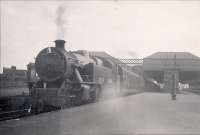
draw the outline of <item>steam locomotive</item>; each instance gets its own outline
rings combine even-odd
[[[36,112],[41,112],[47,109],[58,108],[63,108],[68,107],[72,105],[79,105],[84,103],[93,102],[97,101],[101,95],[105,91],[114,90],[116,95],[120,95],[125,89],[143,89],[146,87],[144,77],[130,71],[121,65],[108,58],[92,55],[88,52],[83,50],[71,52],[65,50],[65,40],[55,40],[55,47],[48,47],[40,51],[36,58],[35,63],[35,69],[38,77],[37,81],[29,81],[30,94],[32,98],[32,109]]]

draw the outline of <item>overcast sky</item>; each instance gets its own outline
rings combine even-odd
[[[34,59],[40,50],[48,46],[54,46],[53,41],[59,38],[63,38],[67,41],[66,48],[68,50],[76,50],[81,49],[93,51],[104,51],[115,57],[122,58],[142,58],[158,51],[185,51],[190,52],[200,57],[200,2],[196,1],[174,1],[145,1],[141,2],[137,1],[66,1],[59,2],[53,1],[33,1],[29,2],[21,1],[1,1],[1,66],[8,67],[14,64],[18,68],[26,69],[26,65],[30,62],[34,62]],[[63,31],[62,37],[59,33],[59,28],[57,27],[58,11],[60,7],[62,8],[61,19]]]

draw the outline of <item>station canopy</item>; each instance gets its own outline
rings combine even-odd
[[[157,52],[143,59],[143,70],[145,74],[146,75],[153,78],[159,82],[163,83],[164,73],[167,71],[171,70],[175,70],[179,72],[179,76],[180,82],[182,82],[186,83],[191,80],[199,80],[200,78],[200,58],[188,52]]]
[[[200,71],[200,57],[198,57],[188,52],[157,52],[143,59],[143,67],[144,71],[162,71],[168,69],[172,69],[176,68],[177,70],[184,71],[192,71],[190,72]]]

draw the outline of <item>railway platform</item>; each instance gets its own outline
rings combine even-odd
[[[12,134],[21,135],[66,135],[70,134],[74,135],[99,134],[189,134],[200,134],[200,96],[193,93],[186,92],[177,95],[177,100],[171,100],[171,96],[166,93],[156,93],[151,92],[145,93],[123,97],[115,98],[110,100],[102,101],[97,103],[80,106],[59,111],[50,112],[28,117],[26,117],[19,119],[4,121],[0,122],[0,134],[3,135],[14,135]]]

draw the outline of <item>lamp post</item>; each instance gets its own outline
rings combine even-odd
[[[176,54],[174,57],[174,69],[172,77],[173,84],[172,82],[173,85],[171,94],[172,98],[172,100],[176,100],[177,90],[177,75],[176,62]]]

